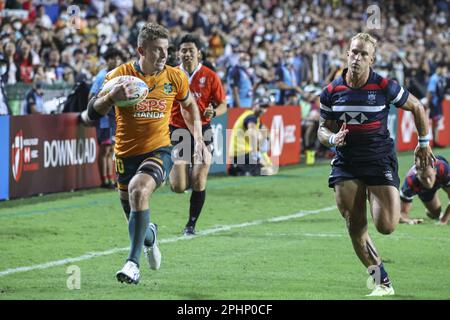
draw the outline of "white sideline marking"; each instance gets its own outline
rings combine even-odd
[[[263,220],[257,220],[239,224],[223,226],[205,230],[197,233],[195,236],[188,237],[182,236],[158,240],[160,244],[176,242],[182,240],[188,240],[207,235],[223,231],[228,231],[232,229],[241,228],[269,223],[284,221],[303,217],[308,215],[335,210],[337,206],[331,206],[329,207],[313,210],[303,210],[290,215],[275,217]],[[115,248],[107,251],[87,253],[81,256],[73,258],[69,258],[36,265],[21,267],[7,269],[0,272],[0,277],[1,277],[16,273],[40,269],[46,269],[80,261],[92,259],[92,258],[110,255],[120,252],[129,250],[129,246],[124,248]]]

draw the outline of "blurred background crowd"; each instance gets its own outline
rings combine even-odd
[[[172,65],[178,64],[176,49],[177,40],[188,32],[197,34],[204,42],[203,57],[219,74],[227,91],[229,107],[250,107],[255,97],[270,95],[276,105],[301,105],[304,119],[318,120],[318,92],[345,68],[346,54],[350,38],[358,32],[369,32],[378,39],[375,70],[384,76],[394,78],[420,99],[426,97],[428,82],[442,64],[442,73],[448,72],[450,54],[449,0],[427,0],[418,2],[403,0],[377,1],[325,0],[296,1],[292,0],[225,0],[221,1],[191,0],[120,0],[40,1],[0,0],[0,58],[5,66],[1,77],[4,87],[19,83],[34,84],[34,89],[60,83],[71,85],[92,83],[94,76],[106,65],[103,55],[109,47],[121,50],[123,62],[136,57],[135,46],[139,29],[145,22],[156,22],[170,29],[173,42],[168,63]]]

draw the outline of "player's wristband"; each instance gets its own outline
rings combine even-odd
[[[419,136],[418,141],[419,147],[421,148],[425,148],[429,146],[429,138],[427,136],[423,137]]]
[[[335,144],[336,134],[333,134],[329,137],[328,141],[329,145],[334,147],[335,146],[337,145]]]

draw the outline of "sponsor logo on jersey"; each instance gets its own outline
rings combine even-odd
[[[166,100],[150,99],[146,99],[134,107],[134,118],[144,118],[159,119],[164,118],[165,114],[164,112],[167,107]]]
[[[173,89],[173,85],[170,83],[165,83],[164,86],[164,91],[167,95],[168,94],[172,93]]]
[[[367,117],[364,113],[360,112],[344,112],[339,119],[348,124],[362,124],[369,119]]]
[[[345,103],[347,100],[343,97],[339,96],[341,97],[336,98],[338,99],[334,102],[334,104],[338,104]]]

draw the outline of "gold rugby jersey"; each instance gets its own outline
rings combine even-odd
[[[139,78],[145,82],[149,88],[149,92],[146,99],[136,105],[128,107],[115,107],[116,121],[117,126],[116,131],[115,153],[119,157],[126,157],[139,155],[153,151],[161,147],[169,146],[170,142],[169,123],[172,107],[175,100],[180,101],[185,101],[189,95],[189,84],[188,79],[182,70],[166,65],[163,70],[155,75],[145,75],[143,74],[137,61],[132,61],[121,65],[111,71],[106,75],[104,84],[115,77],[127,75]]]

